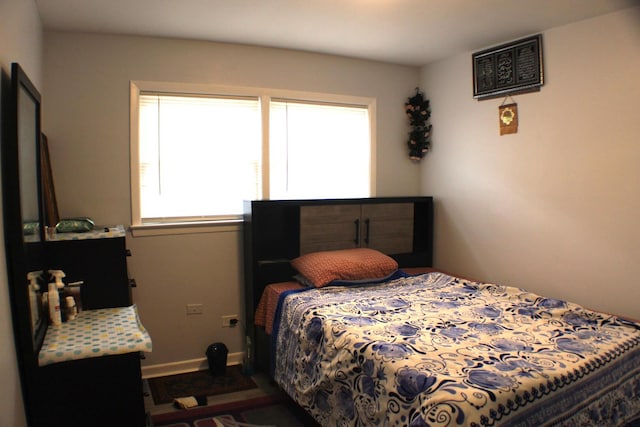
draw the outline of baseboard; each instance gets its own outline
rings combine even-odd
[[[164,376],[209,369],[207,357],[200,358],[176,362],[152,365],[142,367],[142,377],[145,379]],[[229,353],[227,357],[227,366],[242,364],[244,352],[238,352],[236,353]]]

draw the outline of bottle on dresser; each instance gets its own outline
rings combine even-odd
[[[51,325],[56,326],[60,326],[62,322],[59,293],[55,282],[48,283],[48,306],[49,314]]]
[[[49,273],[56,281],[49,283],[47,295],[48,308],[52,326],[58,326],[63,322],[73,320],[77,317],[79,309],[76,299],[80,293],[80,288],[79,284],[73,284],[76,286],[65,286],[62,278],[66,277],[65,273],[61,270],[49,270]]]

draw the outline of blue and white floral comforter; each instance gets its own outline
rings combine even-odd
[[[497,425],[530,426],[553,425],[584,426],[622,425],[640,415],[640,325],[616,317],[587,310],[572,303],[546,298],[511,287],[471,282],[436,272],[372,285],[334,286],[283,295],[274,327],[273,344],[277,349],[273,374],[279,385],[323,426],[490,426]]]

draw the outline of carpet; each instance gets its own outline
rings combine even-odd
[[[207,370],[147,379],[155,405],[170,403],[177,397],[196,396],[204,395],[209,396],[251,389],[257,387],[254,381],[248,376],[243,375],[241,365],[227,366],[224,376],[214,376]]]
[[[241,401],[171,412],[152,416],[153,427],[215,427],[217,423],[213,422],[213,417],[230,417],[240,423],[248,423],[258,425],[268,425],[280,427],[310,427],[319,426],[312,418],[286,396],[277,394],[264,396]]]

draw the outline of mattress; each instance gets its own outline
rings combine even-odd
[[[553,425],[580,426],[622,426],[640,417],[640,324],[610,315],[589,310],[572,303],[545,297],[511,287],[471,281],[436,272],[413,276],[400,274],[393,280],[346,286],[330,286],[323,288],[300,288],[281,292],[274,318],[272,338],[273,379],[323,426],[530,426]]]
[[[267,285],[264,290],[255,311],[254,320],[254,325],[264,328],[265,332],[270,335],[272,332],[274,319],[280,297],[284,293],[288,291],[298,291],[306,288],[297,281],[287,281]],[[413,275],[423,274],[427,272],[438,271],[430,267],[412,267],[402,269],[400,274]]]

